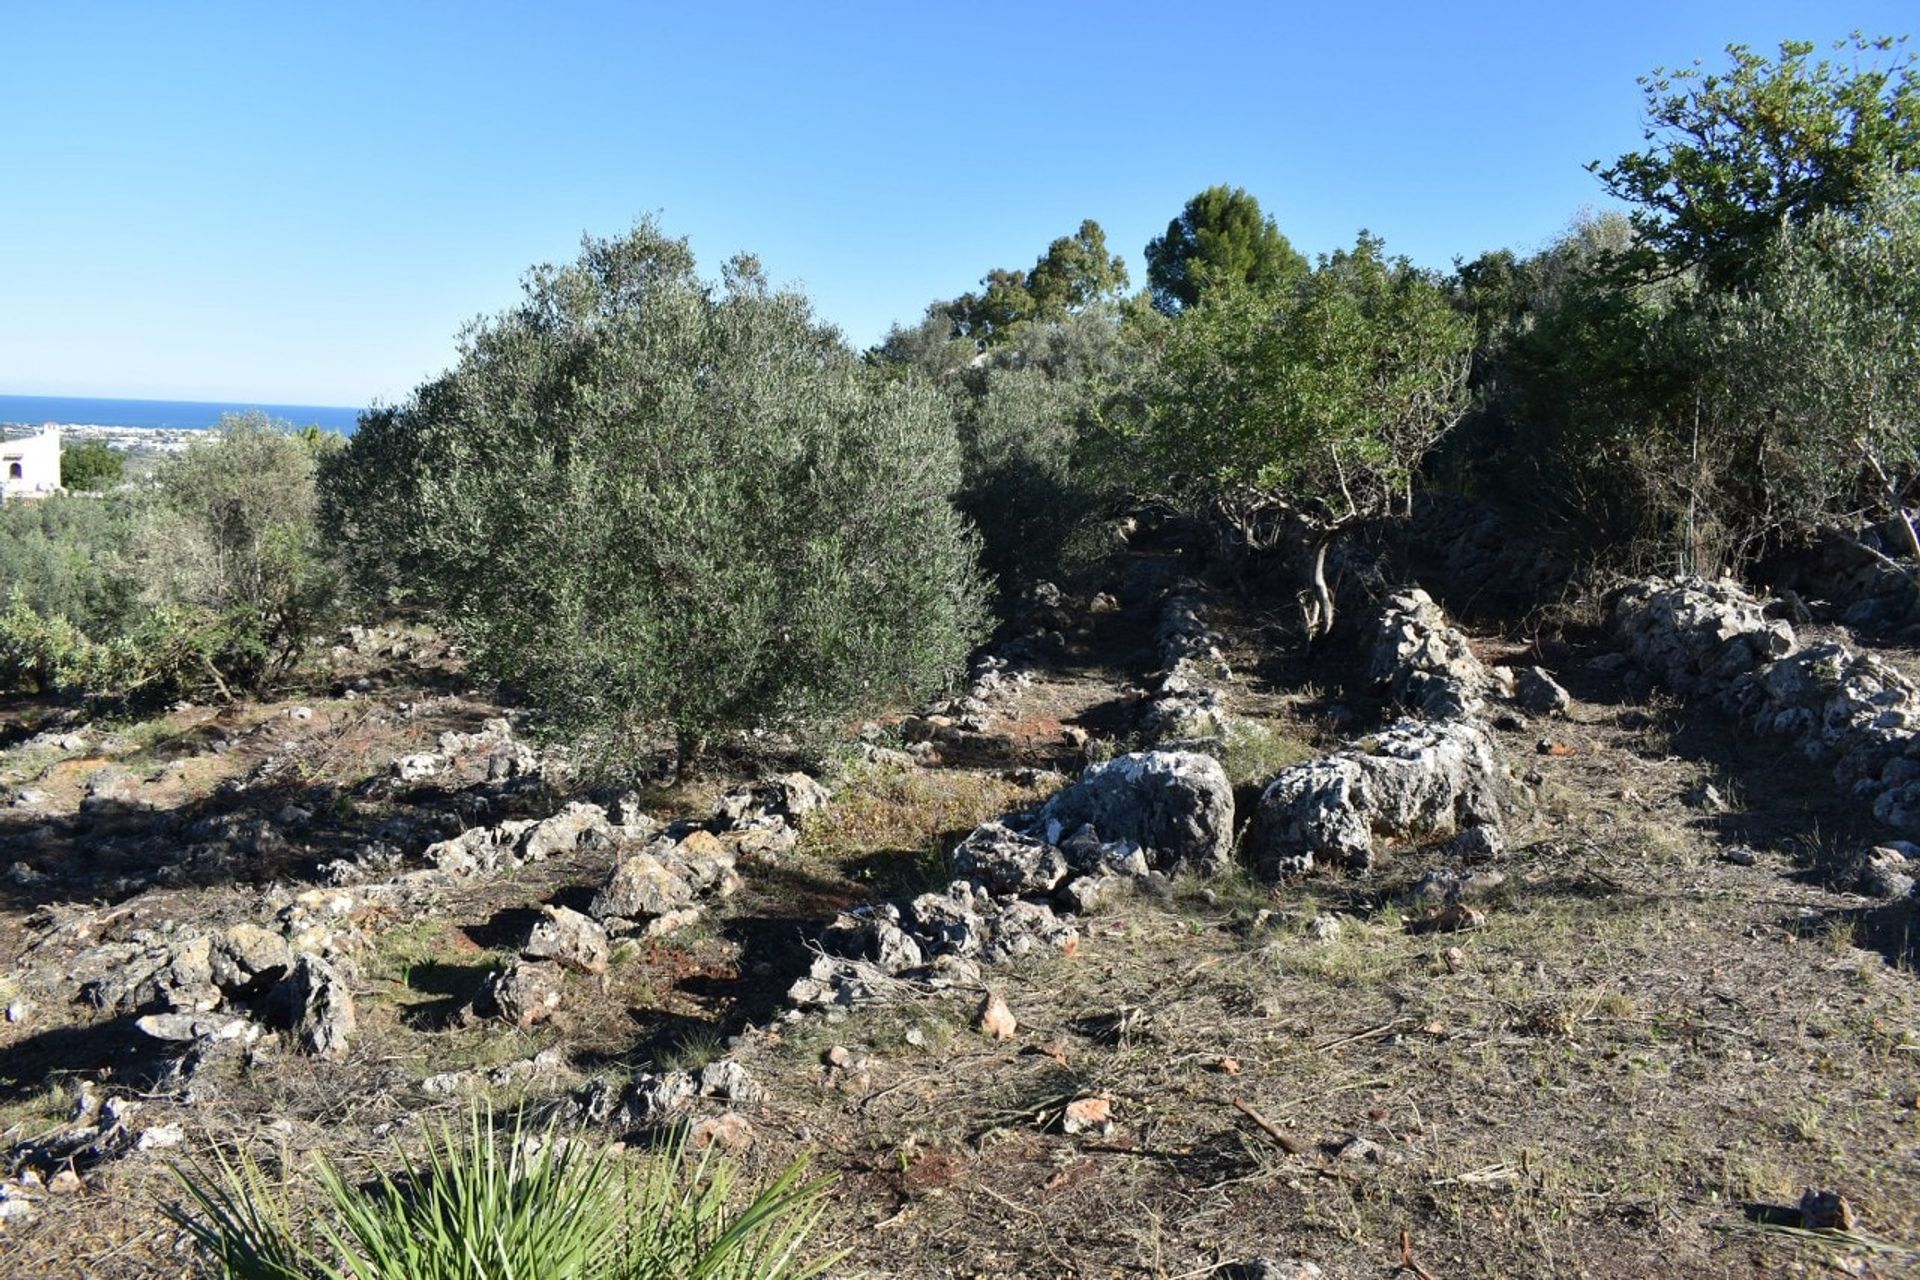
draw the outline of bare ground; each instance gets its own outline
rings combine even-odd
[[[175,1199],[169,1164],[221,1145],[297,1172],[308,1152],[376,1162],[432,1115],[459,1116],[464,1100],[423,1096],[418,1082],[446,1070],[520,1063],[557,1048],[566,1067],[493,1086],[502,1105],[669,1062],[698,1062],[751,1023],[736,1051],[771,1097],[750,1109],[761,1172],[805,1153],[833,1185],[821,1247],[849,1251],[836,1276],[1208,1277],[1256,1255],[1309,1258],[1333,1277],[1899,1275],[1920,1271],[1920,1008],[1911,913],[1828,889],[1822,869],[1871,836],[1821,774],[1703,711],[1586,675],[1573,651],[1551,655],[1578,700],[1569,718],[1510,727],[1502,743],[1531,786],[1479,929],[1415,933],[1411,888],[1440,852],[1402,847],[1367,879],[1327,877],[1275,887],[1236,877],[1126,901],[1088,921],[1079,951],[991,972],[1022,1026],[1005,1044],[974,1031],[977,996],[908,998],[832,1020],[775,1021],[810,934],[842,907],[941,881],[944,852],[978,820],[1041,798],[1078,759],[1063,729],[1088,729],[1094,755],[1128,747],[1133,693],[1151,663],[1150,616],[1138,609],[1089,626],[985,736],[931,768],[856,771],[790,858],[749,869],[747,890],[688,933],[627,948],[606,980],[574,979],[554,1020],[525,1033],[462,1012],[544,902],[580,903],[606,873],[606,854],[580,854],[445,896],[425,918],[377,920],[358,983],[361,1033],[347,1061],[266,1060],[196,1104],[150,1096],[142,1120],[184,1124],[183,1149],[135,1154],[88,1171],[83,1190],[40,1200],[32,1223],[0,1235],[0,1275],[170,1277],[194,1274],[164,1207]],[[299,875],[383,822],[435,810],[437,795],[361,796],[361,781],[448,728],[471,728],[494,708],[461,690],[457,664],[427,645],[373,671],[365,697],[311,702],[312,720],[281,717],[288,703],[181,712],[124,730],[113,751],[50,759],[7,752],[0,764],[69,814],[104,759],[143,779],[134,805],[50,842],[26,818],[0,810],[9,850],[51,878],[0,890],[8,1001],[70,949],[146,922],[248,919],[273,881]],[[1229,762],[1244,782],[1365,730],[1386,712],[1341,647],[1303,654],[1274,617],[1226,609],[1237,709],[1276,730],[1258,756]],[[57,1125],[84,1081],[126,1092],[140,1040],[123,1022],[37,997],[23,1022],[0,1024],[0,1126],[11,1143]],[[147,833],[233,806],[276,808],[296,798],[333,804],[311,835],[240,870],[116,894]],[[1859,1213],[1853,1233],[1809,1235],[1785,1225],[1804,1187],[1840,1190]],[[1062,1132],[1064,1105],[1091,1097],[1111,1103],[1112,1132]],[[662,814],[703,812],[715,783],[654,796]],[[1703,781],[1728,798],[1725,813],[1690,806],[1684,797]],[[1520,644],[1487,632],[1484,657],[1518,656]]]

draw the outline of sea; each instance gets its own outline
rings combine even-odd
[[[352,407],[268,404],[253,402],[207,402],[40,396],[0,395],[0,424],[36,426],[51,423],[67,426],[90,426],[163,429],[196,429],[216,426],[224,414],[258,410],[301,427],[312,425],[347,435],[353,433],[360,410]]]

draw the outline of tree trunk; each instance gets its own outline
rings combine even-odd
[[[1330,539],[1324,537],[1313,540],[1309,553],[1306,594],[1308,598],[1303,605],[1306,634],[1309,642],[1328,634],[1333,627],[1335,616],[1334,600],[1325,578],[1325,565]]]
[[[676,735],[676,763],[675,776],[676,782],[683,783],[690,779],[706,744],[705,735],[694,730],[679,730]]]

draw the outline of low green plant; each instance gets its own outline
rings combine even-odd
[[[169,1212],[226,1280],[801,1280],[821,1273],[834,1259],[802,1261],[801,1252],[818,1222],[825,1183],[807,1180],[799,1161],[736,1210],[737,1164],[709,1149],[690,1161],[683,1136],[633,1164],[610,1148],[568,1140],[551,1129],[531,1135],[518,1123],[501,1133],[490,1111],[475,1108],[463,1133],[447,1126],[429,1134],[422,1159],[398,1155],[399,1176],[382,1171],[370,1183],[356,1184],[323,1158],[314,1173],[324,1211],[316,1222],[249,1158],[217,1159],[217,1170],[176,1170],[190,1203]]]

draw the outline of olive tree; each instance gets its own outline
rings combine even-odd
[[[1340,532],[1367,518],[1403,512],[1410,506],[1414,475],[1425,454],[1464,414],[1472,325],[1452,308],[1440,284],[1405,261],[1385,258],[1381,242],[1363,233],[1353,250],[1331,255],[1294,288],[1274,291],[1235,289],[1183,311],[1169,334],[1151,395],[1139,455],[1152,477],[1175,485],[1207,503],[1247,551],[1266,552],[1286,544],[1303,549],[1303,610],[1309,635],[1322,634],[1334,621],[1334,602],[1324,574],[1327,547]]]
[[[949,402],[919,379],[885,379],[863,364],[797,293],[771,289],[752,259],[735,259],[717,286],[699,279],[689,247],[645,221],[623,238],[587,240],[576,263],[532,271],[519,306],[469,329],[456,367],[394,408],[369,414],[324,479],[326,522],[368,584],[409,592],[433,609],[470,648],[479,671],[520,688],[546,720],[612,769],[624,768],[669,734],[684,772],[710,735],[756,732],[811,736],[898,698],[922,695],[949,679],[981,632],[983,594],[973,536],[952,507],[959,457]]]
[[[1823,212],[1800,224],[1783,224],[1760,256],[1753,287],[1716,298],[1694,325],[1692,349],[1706,376],[1693,450],[1739,461],[1715,486],[1694,478],[1686,495],[1688,520],[1697,520],[1702,502],[1715,506],[1714,517],[1736,535],[1747,558],[1771,544],[1870,520],[1891,519],[1904,531],[1905,552],[1920,563],[1920,543],[1905,512],[1920,481],[1920,352],[1914,326],[1920,314],[1920,180],[1883,173],[1860,210]]]

